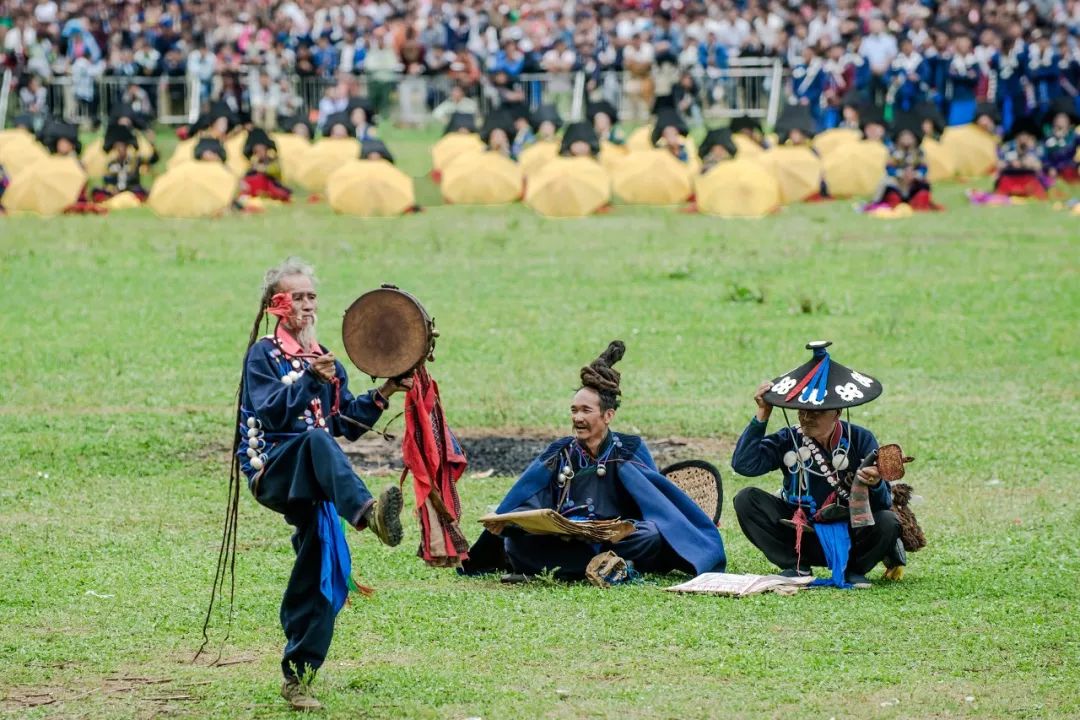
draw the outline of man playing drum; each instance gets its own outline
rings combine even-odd
[[[287,640],[281,665],[285,680],[281,692],[295,709],[315,709],[321,705],[310,693],[309,679],[324,661],[331,641],[336,615],[345,601],[351,580],[349,553],[338,515],[359,531],[369,527],[381,542],[392,547],[402,542],[402,496],[399,487],[390,484],[375,500],[333,437],[358,438],[377,421],[392,395],[411,386],[413,380],[390,381],[357,397],[350,393],[344,366],[316,340],[317,299],[312,267],[292,257],[266,273],[259,314],[250,337],[241,386],[237,446],[238,463],[257,502],[281,514],[296,529],[291,541],[297,557],[281,604],[280,618]],[[266,312],[279,318],[273,333],[259,338],[258,334]]]
[[[572,399],[570,411],[574,435],[557,440],[528,467],[498,508],[498,513],[552,508],[568,519],[580,521],[620,519],[631,520],[636,530],[619,542],[605,545],[547,535],[531,535],[510,524],[497,536],[485,531],[472,549],[464,571],[474,573],[513,569],[506,582],[552,570],[559,579],[575,580],[584,578],[591,561],[602,553],[613,552],[642,572],[666,572],[677,570],[695,573],[723,570],[726,562],[723,544],[716,526],[698,505],[659,472],[642,438],[609,430],[620,402],[620,373],[612,367],[624,355],[624,343],[615,340],[601,356],[581,370],[581,386]]]

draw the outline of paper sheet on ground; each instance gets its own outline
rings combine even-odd
[[[814,578],[810,576],[791,578],[775,575],[731,574],[723,573],[704,573],[682,584],[666,588],[666,590],[676,592],[714,594],[737,597],[742,597],[770,591],[780,594],[793,594],[810,583]]]

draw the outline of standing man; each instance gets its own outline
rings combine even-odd
[[[332,637],[336,615],[346,600],[351,582],[351,560],[339,517],[358,530],[369,528],[384,545],[395,546],[401,542],[402,491],[390,484],[375,500],[333,437],[341,436],[354,440],[373,427],[394,394],[411,386],[413,380],[387,381],[381,387],[353,397],[343,365],[316,340],[317,298],[312,267],[292,257],[265,274],[260,310],[250,338],[241,384],[236,444],[237,461],[257,502],[280,514],[296,529],[291,540],[297,557],[281,604],[280,618],[287,640],[281,665],[284,679],[281,693],[294,709],[317,709],[321,704],[311,695],[310,680],[325,659]],[[275,315],[277,322],[272,334],[257,337],[265,314]]]

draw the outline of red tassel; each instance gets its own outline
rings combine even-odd
[[[796,532],[795,549],[797,557],[796,568],[801,568],[801,544],[803,536],[804,527],[808,524],[806,514],[801,506],[796,509],[792,519]]]

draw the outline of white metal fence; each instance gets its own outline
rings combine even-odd
[[[178,124],[195,119],[201,106],[230,92],[234,103],[247,107],[252,96],[248,85],[251,73],[228,76],[220,75],[207,84],[181,75],[152,78],[105,77],[77,86],[70,77],[56,77],[46,84],[49,112],[70,122],[89,124],[104,122],[119,103],[133,104],[163,124]],[[784,91],[784,70],[779,60],[768,58],[735,59],[728,68],[693,68],[690,73],[696,87],[685,110],[692,122],[739,116],[757,117],[770,126],[777,117]],[[582,73],[520,75],[516,80],[532,110],[546,103],[557,106],[565,118],[573,119],[581,114],[584,94],[593,99],[605,99],[617,107],[624,121],[645,121],[655,96],[671,90],[672,78],[662,78],[660,71],[645,79],[614,71],[587,76]],[[404,125],[425,125],[432,121],[431,111],[449,96],[453,82],[449,77],[400,75],[379,77],[360,75],[350,78],[359,93],[367,97],[382,117]],[[293,103],[310,116],[317,113],[320,101],[342,79],[293,76],[289,81]],[[484,113],[500,104],[500,93],[486,76],[467,91]],[[6,120],[23,110],[19,95],[7,73],[0,94],[0,120]]]

